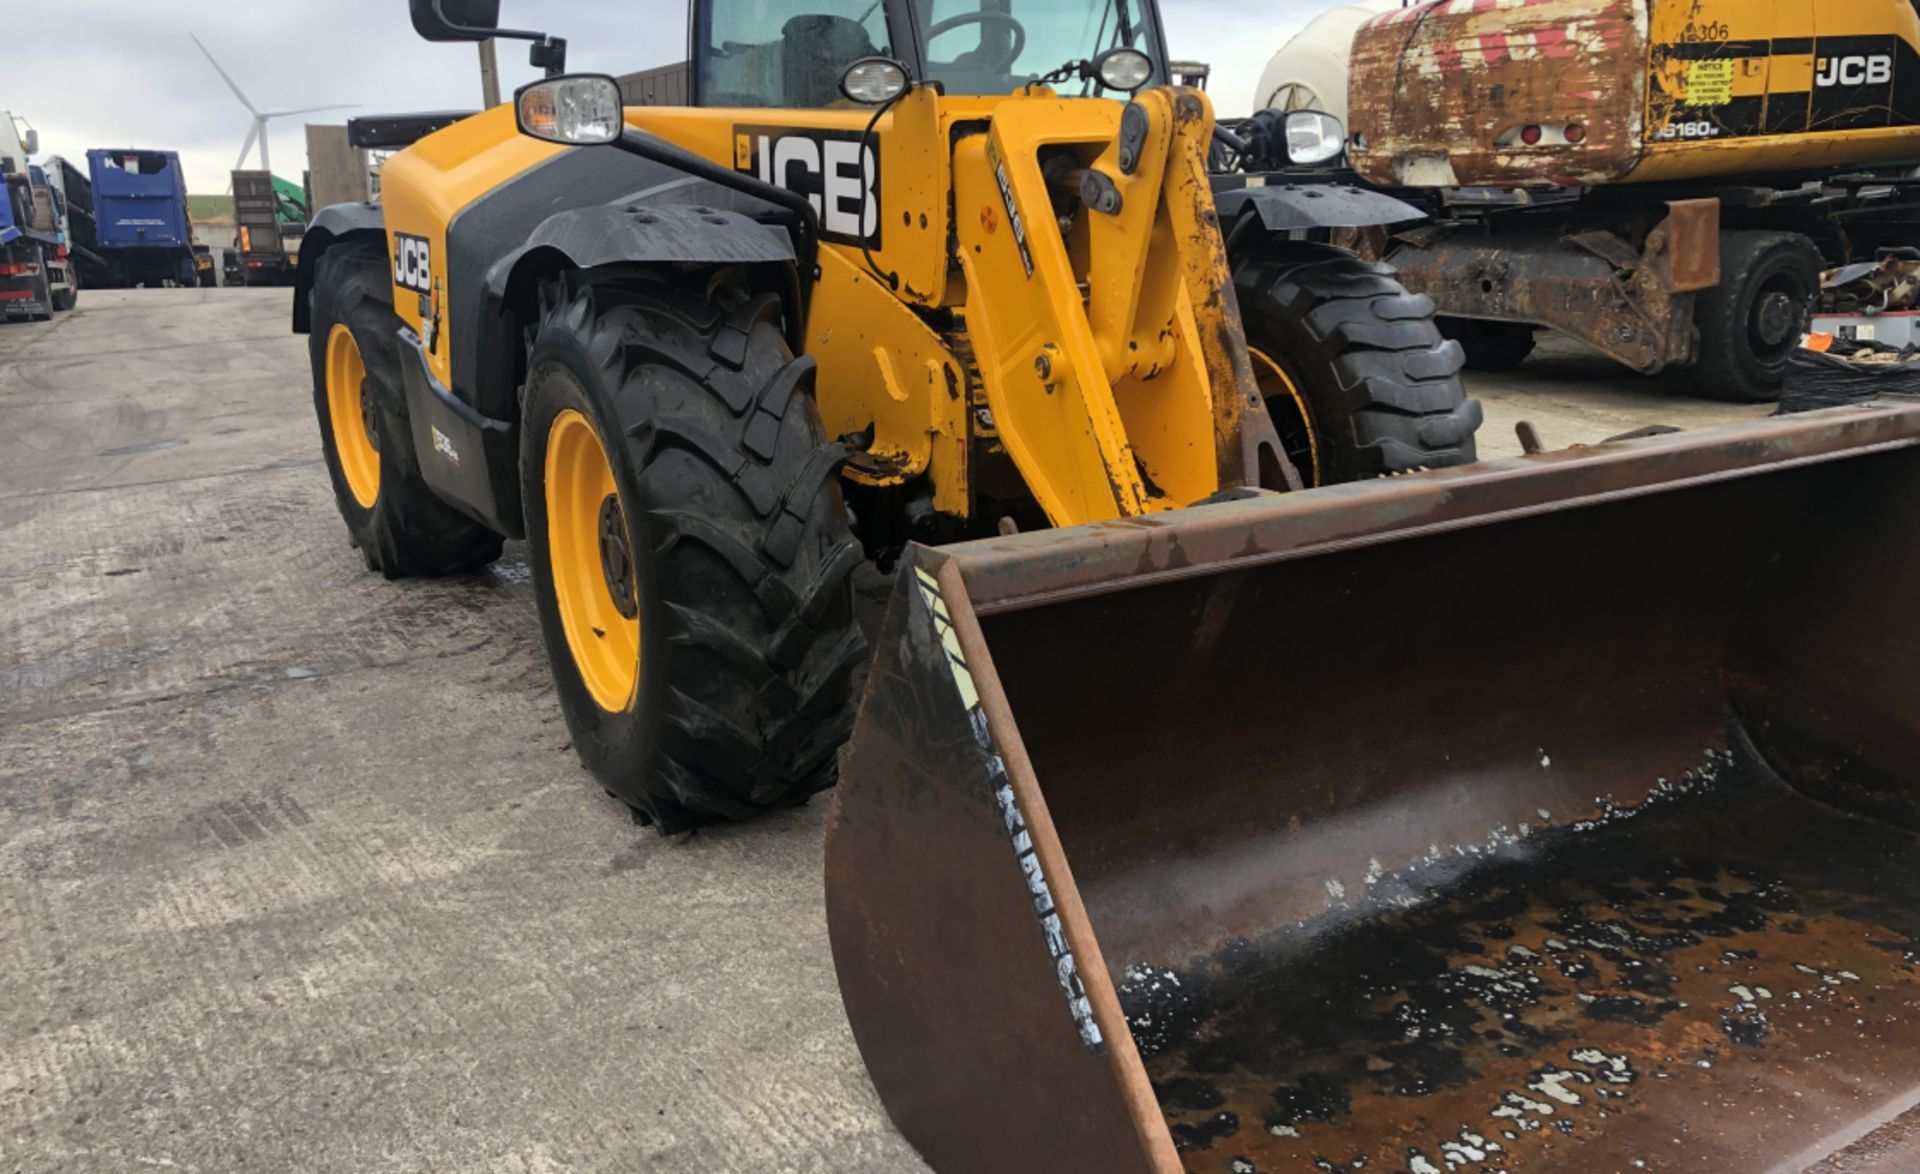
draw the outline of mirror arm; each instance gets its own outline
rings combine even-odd
[[[543,69],[549,78],[566,73],[567,43],[565,39],[530,30],[490,29],[459,24],[448,19],[445,15],[442,0],[434,0],[435,12],[449,29],[476,40],[494,39],[517,40],[532,42],[529,57],[532,67]]]
[[[562,38],[541,35],[530,48],[529,62],[532,67],[542,69],[549,78],[561,76],[566,72],[567,54],[567,41]]]

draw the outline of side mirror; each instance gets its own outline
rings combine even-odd
[[[1284,126],[1287,157],[1292,164],[1301,166],[1323,164],[1339,158],[1345,149],[1345,128],[1339,119],[1320,111],[1296,111],[1287,114]]]
[[[29,157],[40,152],[40,141],[38,132],[34,129],[27,129],[21,142],[25,152]]]
[[[426,41],[439,42],[478,41],[488,39],[498,29],[500,0],[409,0],[412,22],[417,33]]]
[[[516,121],[520,133],[542,141],[572,146],[605,145],[619,141],[625,131],[622,97],[618,83],[612,76],[584,74],[560,76],[532,83],[515,92]]]

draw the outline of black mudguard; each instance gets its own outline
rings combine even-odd
[[[1309,182],[1259,185],[1216,191],[1216,205],[1223,224],[1235,225],[1249,208],[1258,214],[1265,230],[1275,232],[1320,228],[1351,228],[1394,225],[1426,219],[1426,214],[1409,203],[1368,188],[1342,183],[1318,183]]]
[[[406,404],[424,479],[436,494],[497,531],[517,538],[523,530],[518,473],[517,348],[525,325],[516,314],[528,304],[532,280],[548,274],[618,265],[762,265],[783,267],[797,300],[796,255],[791,236],[740,209],[764,206],[668,164],[595,148],[569,150],[516,176],[463,209],[448,226],[444,265],[446,328],[431,330],[425,340],[403,331],[401,361]],[[301,250],[294,313],[295,332],[309,331],[308,301],[318,260],[337,241],[362,232],[387,236],[383,213],[378,205],[351,204],[327,208],[313,221]],[[451,386],[432,378],[426,352],[451,344]]]
[[[378,234],[384,245],[385,235],[384,213],[379,205],[367,203],[328,206],[316,216],[302,239],[296,276],[293,310],[293,330],[297,335],[310,332],[310,296],[319,259],[335,242],[359,233]]]
[[[407,331],[401,353],[408,414],[425,480],[436,494],[497,531],[518,538],[523,529],[518,460],[517,390],[511,346],[520,336],[513,319],[517,276],[623,265],[794,265],[794,244],[784,231],[722,207],[641,202],[576,208],[550,215],[488,268],[477,288],[455,284],[452,311],[456,386],[450,389],[433,378],[420,340]],[[475,359],[471,384],[460,383],[461,370]]]

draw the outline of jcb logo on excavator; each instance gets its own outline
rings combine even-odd
[[[881,247],[880,166],[874,144],[863,145],[860,132],[741,126],[735,128],[735,169],[809,198],[820,218],[823,238],[840,243]]]
[[[393,260],[393,281],[398,286],[421,293],[432,293],[431,245],[427,239],[399,232],[395,237]]]
[[[1865,56],[1832,57],[1820,59],[1816,65],[1815,85],[1819,87],[1885,85],[1893,79],[1893,57],[1885,53]]]

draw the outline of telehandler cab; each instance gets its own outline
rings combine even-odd
[[[1920,632],[1920,409],[1879,407],[1380,478],[1470,460],[1478,409],[1456,379],[1461,355],[1385,268],[1289,236],[1347,196],[1280,187],[1236,195],[1232,265],[1206,172],[1212,119],[1203,94],[1167,86],[1158,11],[1132,0],[695,3],[693,106],[623,110],[612,78],[563,75],[564,43],[502,30],[485,0],[413,0],[415,25],[435,40],[525,35],[552,76],[476,118],[419,117],[383,173],[384,205],[326,209],[304,243],[294,326],[312,334],[316,404],[339,505],[371,566],[395,576],[471,569],[524,535],[558,691],[581,755],[608,787],[669,831],[793,804],[840,776],[826,843],[826,910],[848,1020],[891,1119],[939,1171],[1686,1169],[1912,1168],[1920,1068]],[[848,583],[865,560],[903,563],[870,667]]]

